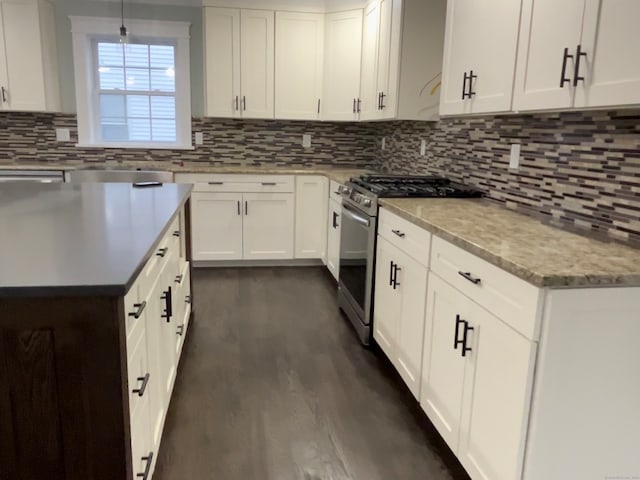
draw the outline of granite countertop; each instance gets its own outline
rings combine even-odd
[[[180,208],[189,197],[192,187],[188,185],[169,184],[151,188],[136,188],[126,183],[46,184],[26,182],[0,184],[0,297],[75,296],[119,296],[125,294],[152,254]]]
[[[268,175],[272,174],[287,175],[323,175],[339,183],[344,183],[352,177],[361,175],[371,171],[366,169],[356,168],[328,167],[282,166],[254,166],[205,164],[198,162],[138,161],[129,161],[125,162],[85,163],[39,163],[29,164],[25,163],[9,164],[0,164],[0,170],[56,170],[63,171],[89,169],[95,170],[106,169],[136,169],[169,171],[175,173],[199,173],[222,174],[261,174]]]
[[[394,213],[497,266],[539,287],[640,286],[640,250],[614,242],[604,242],[574,233],[546,224],[535,218],[509,210],[489,200],[469,199],[389,199],[381,200],[381,205]]]

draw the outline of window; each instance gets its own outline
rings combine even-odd
[[[85,17],[71,17],[73,26],[76,99],[78,114],[79,146],[103,146],[147,148],[191,148],[190,88],[188,40],[188,26],[180,22],[154,22],[138,21],[126,22],[130,32],[129,43],[121,45],[117,33],[119,29],[112,19],[93,19]]]

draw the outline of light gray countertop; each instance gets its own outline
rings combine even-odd
[[[180,208],[189,198],[192,185],[166,184],[160,187],[138,188],[126,183],[47,184],[23,182],[0,184],[0,297],[29,296],[119,296],[125,294],[154,250]]]
[[[396,214],[495,265],[539,287],[640,286],[640,250],[618,243],[601,241],[546,224],[535,218],[509,210],[491,201],[479,199],[382,199],[381,206]]]

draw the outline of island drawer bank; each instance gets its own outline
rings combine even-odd
[[[126,184],[27,185],[0,188],[0,242],[3,246],[0,290],[0,480],[8,479],[151,479],[154,467],[184,339],[192,316],[189,226],[191,186],[177,185],[138,189]]]
[[[474,480],[596,480],[619,475],[631,477],[640,470],[637,448],[640,443],[640,377],[636,374],[640,353],[635,344],[640,335],[640,283],[636,278],[639,251],[579,237],[487,203],[467,200],[393,200],[384,200],[379,217],[390,227],[379,231],[374,321],[374,337],[444,439]],[[536,256],[542,240],[546,249],[559,249],[559,255],[571,257],[561,266],[553,258],[548,268],[542,265],[546,259],[512,264],[524,249]],[[608,245],[616,261],[598,258]],[[540,236],[522,240],[521,233]],[[422,237],[422,249],[417,248],[417,239]],[[493,251],[494,240],[500,248]]]

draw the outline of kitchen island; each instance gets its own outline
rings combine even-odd
[[[191,305],[189,226],[191,185],[167,185],[139,188],[126,184],[55,184],[7,183],[0,186],[0,408],[0,479],[118,479],[151,478],[187,327],[193,315]]]

